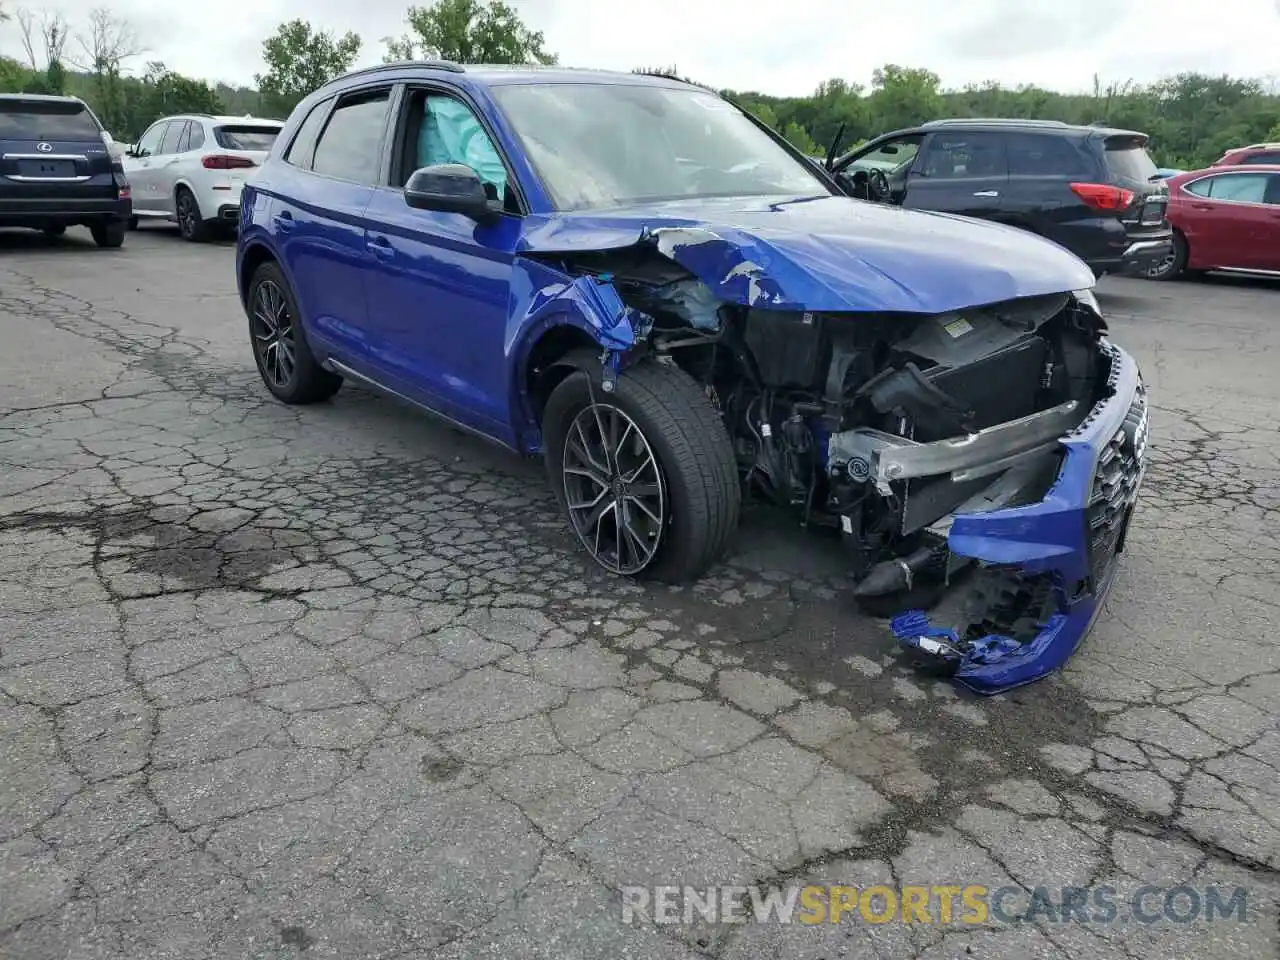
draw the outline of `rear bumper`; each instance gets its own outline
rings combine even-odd
[[[1060,439],[1063,457],[1056,480],[1042,500],[1024,506],[954,516],[947,541],[952,554],[977,560],[980,566],[962,601],[964,616],[939,629],[919,610],[896,616],[890,626],[903,646],[934,663],[948,660],[958,680],[979,694],[994,694],[1035,681],[1063,665],[1091,629],[1111,586],[1145,468],[1146,398],[1136,361],[1114,345],[1103,344],[1111,360],[1108,396],[1097,404],[1079,426]]]
[[[1153,236],[1148,235],[1140,237],[1127,236],[1117,243],[1107,256],[1092,258],[1086,261],[1096,274],[1109,273],[1140,273],[1158,265],[1167,258],[1173,250],[1173,238],[1172,229]]]
[[[48,198],[32,199],[0,199],[0,226],[26,226],[35,227],[84,224],[108,220],[127,220],[132,214],[132,202],[130,198],[81,199],[77,198]]]

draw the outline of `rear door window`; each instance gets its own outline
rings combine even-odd
[[[1094,165],[1076,141],[1066,137],[1024,133],[1011,133],[1006,137],[1010,175],[1053,176],[1072,178],[1086,178],[1094,175]]]
[[[1249,155],[1240,161],[1243,164],[1280,164],[1280,151],[1264,151]]]
[[[1108,168],[1114,176],[1127,180],[1141,182],[1148,182],[1155,178],[1158,168],[1145,149],[1146,139],[1122,138],[1109,138],[1106,144],[1106,156]]]
[[[64,101],[43,101],[12,99],[0,100],[0,140],[73,141],[101,140],[101,131],[96,121],[83,104]]]
[[[224,125],[214,128],[214,136],[220,148],[232,150],[269,152],[280,131],[279,127],[258,125]]]
[[[922,170],[923,175],[929,179],[994,178],[1007,177],[1009,171],[1003,136],[999,134],[974,132],[970,133],[936,133],[931,139],[926,150]]]
[[[315,150],[312,169],[315,173],[368,185],[377,184],[382,158],[382,140],[388,114],[390,91],[385,89],[374,92],[359,94],[339,101],[331,114]]]
[[[177,144],[186,122],[178,121],[170,121],[166,128],[159,147],[156,151],[157,155],[165,155],[175,153],[177,149]]]

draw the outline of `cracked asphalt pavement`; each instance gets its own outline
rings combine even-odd
[[[882,624],[857,617],[836,552],[764,513],[748,516],[729,561],[684,590],[616,581],[586,564],[554,509],[540,470],[349,385],[329,404],[293,410],[270,399],[253,368],[228,245],[189,246],[168,231],[142,230],[119,252],[98,251],[76,230],[59,244],[21,233],[0,235],[0,958],[605,958],[1073,958],[1277,957],[1280,848],[1280,652],[1274,631],[1280,598],[1279,286],[1222,281],[1164,284],[1108,279],[1099,288],[1115,336],[1141,360],[1154,403],[1150,470],[1115,593],[1090,638],[1060,675],[1015,693],[983,701],[904,669]],[[1042,913],[1023,923],[624,924],[619,885],[751,884],[981,884],[1027,891],[1077,886],[1246,889],[1246,920],[1064,922]]]

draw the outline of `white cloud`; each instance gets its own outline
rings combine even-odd
[[[1010,85],[1031,83],[1055,89],[1085,90],[1096,73],[1107,81],[1148,81],[1173,72],[1192,71],[1262,77],[1280,71],[1274,52],[1280,49],[1280,0],[1222,0],[1211,7],[1198,0],[953,0],[643,0],[513,0],[529,25],[544,31],[548,47],[567,65],[627,70],[637,66],[678,66],[681,72],[710,85],[785,95],[809,94],[824,79],[839,77],[866,85],[874,68],[888,62],[932,68],[949,88],[991,79]],[[216,3],[154,3],[149,0],[115,0],[110,9],[130,21],[149,51],[139,62],[155,58],[188,75],[248,84],[261,69],[261,42],[279,22],[299,16],[333,32],[356,30],[366,41],[361,63],[378,62],[382,37],[401,32],[405,5],[397,0],[222,0]],[[75,25],[83,25],[88,10],[104,0],[53,0],[42,9],[58,8]],[[17,29],[13,22],[0,26],[0,48],[12,56],[21,52]]]

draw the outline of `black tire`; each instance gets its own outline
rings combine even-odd
[[[114,220],[90,225],[91,236],[98,247],[103,248],[120,248],[125,241],[126,227],[125,221]]]
[[[184,240],[196,243],[205,242],[209,236],[208,225],[204,219],[196,199],[189,189],[179,186],[175,194],[175,211],[180,233]]]
[[[139,220],[138,216],[130,216],[127,221],[127,230],[132,231],[137,230],[139,225]]]
[[[42,227],[42,232],[46,237],[55,238],[63,236],[66,232],[67,226],[60,224]]]
[[[246,302],[251,347],[257,367],[265,385],[276,398],[288,404],[312,404],[330,399],[342,386],[342,377],[319,366],[307,344],[296,299],[279,266],[273,261],[258,266],[250,282]]]
[[[1173,250],[1169,257],[1157,266],[1146,271],[1144,275],[1148,280],[1165,281],[1176,279],[1184,274],[1189,252],[1187,242],[1181,233],[1175,232],[1173,238]]]
[[[542,427],[547,476],[573,531],[590,555],[604,568],[626,575],[641,575],[676,584],[696,579],[722,556],[738,523],[742,495],[733,448],[719,413],[693,379],[675,366],[645,360],[619,374],[612,392],[604,392],[599,360],[585,353],[576,364],[580,368],[562,381],[550,395],[543,414]],[[568,505],[570,476],[566,474],[566,447],[577,416],[591,410],[593,394],[597,409],[620,411],[640,433],[645,448],[656,461],[666,508],[656,526],[651,557],[638,569],[621,569],[622,550],[605,557],[586,538]],[[620,443],[609,460],[614,476],[613,496],[618,496]]]

